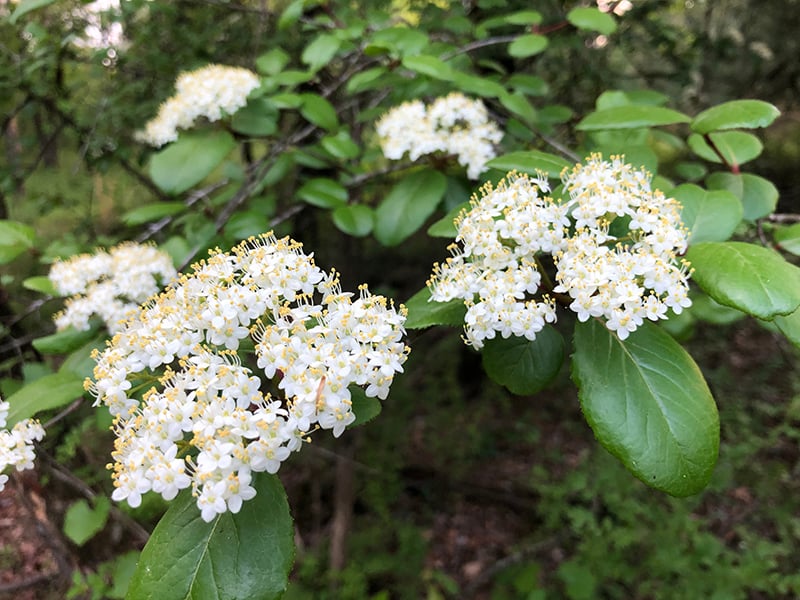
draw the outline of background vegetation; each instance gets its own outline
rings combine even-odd
[[[711,105],[745,96],[775,103],[783,115],[760,135],[765,149],[747,169],[773,181],[780,192],[774,215],[736,230],[744,240],[765,239],[800,212],[799,2],[635,0],[608,34],[573,27],[565,16],[582,3],[543,0],[534,4],[543,22],[519,26],[501,17],[530,9],[532,3],[496,0],[422,2],[128,1],[98,18],[121,23],[124,45],[88,47],[78,42],[95,17],[82,2],[45,3],[19,16],[19,6],[0,4],[0,101],[5,161],[0,161],[0,217],[31,226],[37,242],[2,266],[0,285],[0,386],[3,398],[61,367],[65,355],[42,352],[33,341],[53,331],[51,316],[63,303],[23,284],[31,276],[46,275],[50,261],[126,239],[154,239],[171,253],[179,266],[217,246],[228,248],[244,237],[272,228],[301,240],[323,268],[337,267],[348,289],[365,280],[373,290],[404,301],[418,291],[444,250],[442,239],[427,236],[426,229],[473,190],[464,178],[426,223],[399,245],[389,246],[335,223],[325,199],[300,191],[311,178],[343,178],[353,201],[376,207],[399,176],[379,153],[372,124],[386,109],[407,99],[445,94],[453,83],[425,72],[401,72],[395,49],[365,44],[368,29],[395,23],[425,32],[430,53],[454,57],[459,68],[514,90],[525,105],[490,96],[483,98],[515,143],[573,158],[587,146],[587,134],[574,127],[605,92],[644,90],[661,93],[671,108],[695,115]],[[792,598],[800,596],[798,491],[800,398],[797,350],[774,327],[716,307],[683,320],[673,329],[700,365],[719,407],[722,439],[717,467],[707,490],[690,498],[674,499],[643,485],[595,442],[564,368],[550,388],[533,396],[515,396],[485,376],[479,354],[463,346],[456,330],[435,327],[410,333],[412,353],[379,418],[337,440],[319,439],[280,470],[296,525],[296,559],[287,598],[719,598]],[[49,432],[38,453],[37,472],[15,476],[0,499],[0,594],[41,598],[123,598],[139,552],[167,505],[152,496],[137,510],[107,502],[112,487],[105,468],[113,441],[108,414],[79,401],[41,416]],[[321,118],[283,107],[268,142],[234,131],[240,148],[193,190],[171,196],[151,177],[151,151],[132,138],[172,92],[178,73],[211,63],[246,66],[273,80],[275,94],[318,94],[330,101],[364,154],[302,127]],[[666,129],[646,138],[661,177],[701,182],[714,165],[699,160]],[[333,62],[316,65],[306,51],[313,37],[340,31],[342,51]],[[547,51],[510,56],[507,44],[524,32],[547,36]],[[169,206],[178,199],[188,210],[143,214],[140,207]],[[370,80],[366,72],[380,64],[385,70]],[[261,182],[241,194],[257,171]]]

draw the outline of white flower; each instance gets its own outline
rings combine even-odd
[[[8,476],[3,472],[9,467],[13,467],[18,471],[32,469],[35,458],[33,443],[43,439],[45,431],[38,421],[31,419],[25,419],[16,423],[10,430],[6,428],[7,420],[11,405],[5,401],[0,401],[0,492],[4,489]]]
[[[79,330],[89,330],[90,318],[96,314],[103,320],[110,332],[114,333],[120,329],[122,321],[143,302],[177,275],[170,257],[151,245],[142,245],[127,241],[106,251],[100,249],[93,254],[81,254],[53,264],[48,277],[59,294],[72,296],[65,302],[65,309],[54,317],[58,331],[72,326]]]
[[[176,94],[162,104],[156,117],[147,123],[142,131],[135,133],[135,139],[153,146],[158,147],[177,139],[179,129],[190,129],[198,118],[203,117],[212,122],[233,114],[246,104],[248,95],[260,85],[260,79],[255,73],[243,68],[212,64],[194,71],[181,73],[176,82]]]
[[[412,162],[421,156],[438,152],[455,155],[461,165],[467,167],[467,176],[474,180],[486,169],[485,163],[496,156],[495,147],[502,139],[503,134],[494,122],[490,121],[487,109],[481,100],[472,100],[457,92],[438,98],[428,106],[418,100],[403,103],[387,112],[375,125],[384,155],[389,159],[398,160],[407,152]]]
[[[103,352],[97,352],[93,379],[86,388],[116,416],[113,429],[117,437],[113,454],[114,499],[139,504],[142,495],[151,489],[170,501],[180,490],[191,487],[205,521],[225,511],[237,512],[256,493],[251,484],[252,472],[277,472],[282,462],[317,430],[328,429],[337,437],[354,421],[349,385],[363,386],[367,394],[385,399],[395,374],[401,372],[409,350],[403,343],[405,312],[363,286],[357,296],[341,291],[336,273],[324,274],[296,241],[267,234],[240,244],[229,253],[220,252],[193,266],[195,273],[182,277],[131,316]],[[274,379],[269,388],[281,398],[267,394],[267,379]],[[140,388],[147,390],[139,397],[133,393]],[[255,355],[251,362],[246,359],[247,352]]]

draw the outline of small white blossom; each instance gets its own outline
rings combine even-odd
[[[240,244],[229,253],[218,252],[194,266],[194,273],[181,278],[128,319],[104,351],[95,353],[94,379],[87,381],[87,389],[116,416],[113,429],[117,437],[113,457],[114,498],[136,506],[150,489],[171,501],[181,489],[191,488],[203,519],[209,521],[222,512],[238,512],[244,502],[255,496],[251,473],[277,472],[282,462],[318,429],[328,429],[337,437],[355,420],[349,386],[366,387],[366,394],[384,399],[395,374],[402,372],[409,349],[403,344],[405,312],[361,286],[358,296],[341,291],[336,273],[323,273],[298,242],[266,234]],[[255,356],[251,362],[239,347],[245,342]],[[267,379],[272,379],[271,388],[280,398],[266,393]],[[139,398],[132,390],[150,387]]]
[[[65,303],[65,309],[54,316],[57,329],[62,330],[70,326],[80,330],[89,330],[92,315],[98,315],[112,334],[118,331],[129,312],[137,309],[138,305],[157,292],[177,274],[170,257],[151,245],[142,245],[127,241],[108,250],[98,250],[92,254],[81,254],[53,264],[48,277],[59,294],[70,296]]]
[[[438,98],[428,106],[418,100],[403,103],[387,112],[375,125],[384,155],[389,159],[398,160],[406,153],[413,162],[421,156],[441,152],[447,155],[455,155],[461,165],[467,167],[467,176],[474,180],[486,169],[485,163],[496,156],[495,147],[504,136],[496,123],[490,120],[486,106],[479,100],[472,100],[456,91],[446,96]]]
[[[190,129],[197,119],[203,117],[212,122],[233,114],[246,104],[248,95],[261,84],[257,74],[243,68],[212,64],[194,71],[181,73],[176,80],[176,94],[168,99],[161,105],[157,116],[146,124],[144,130],[135,133],[136,139],[153,146],[158,147],[176,140],[178,135],[178,129]]]
[[[32,469],[35,458],[33,443],[43,439],[45,431],[38,421],[31,419],[25,419],[16,423],[10,430],[6,428],[10,406],[8,402],[0,401],[0,492],[4,489],[8,476],[2,473],[9,467],[13,467],[18,471]]]

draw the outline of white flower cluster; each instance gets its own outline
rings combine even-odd
[[[157,116],[146,124],[144,130],[135,133],[136,140],[158,147],[176,140],[178,135],[177,129],[190,129],[198,118],[204,117],[213,122],[234,113],[246,104],[248,95],[260,85],[260,79],[255,73],[244,68],[212,64],[194,71],[181,73],[176,80],[176,94],[165,101],[160,107]]]
[[[6,429],[7,418],[10,408],[9,402],[0,402],[0,491],[4,490],[9,475],[3,474],[7,467],[15,467],[19,471],[33,468],[33,463],[35,456],[33,441],[41,441],[45,435],[45,431],[38,421],[31,419],[25,419],[15,424],[11,430]]]
[[[423,155],[439,152],[455,155],[461,165],[467,167],[467,176],[474,180],[486,169],[485,163],[496,156],[495,147],[502,139],[503,133],[494,122],[489,120],[488,112],[482,101],[470,99],[459,93],[455,92],[437,99],[427,107],[421,100],[406,102],[390,110],[375,124],[384,155],[391,160],[398,160],[407,152],[413,162]]]
[[[107,251],[99,250],[92,254],[81,254],[53,264],[48,275],[58,294],[71,297],[66,302],[65,309],[54,317],[58,331],[72,326],[79,330],[89,330],[92,315],[99,315],[111,333],[118,331],[129,312],[135,309],[148,298],[156,293],[177,274],[170,256],[151,245],[124,242]]]
[[[311,255],[303,254],[302,245],[288,238],[277,239],[270,233],[244,242],[228,253],[218,253],[194,266],[194,271],[148,303],[113,339],[106,350],[95,355],[94,380],[87,380],[87,389],[115,415],[114,486],[113,499],[137,506],[143,493],[153,490],[169,501],[183,488],[191,487],[203,519],[210,522],[219,512],[238,512],[243,501],[253,498],[252,473],[266,471],[274,474],[292,451],[297,451],[313,431],[326,428],[338,437],[354,419],[350,386],[363,386],[368,397],[386,398],[395,373],[401,372],[409,350],[402,341],[406,309],[397,310],[383,296],[374,296],[362,285],[358,296],[342,292],[336,272],[325,273],[316,266]],[[134,394],[135,389],[146,389],[139,401]]]
[[[499,333],[504,337],[523,336],[532,341],[546,323],[556,321],[555,300],[559,299],[585,321],[590,317],[604,317],[607,328],[623,340],[646,320],[666,319],[668,308],[678,313],[691,304],[688,294],[689,263],[679,257],[687,248],[687,233],[680,220],[680,203],[650,188],[650,174],[627,165],[621,156],[607,161],[594,154],[585,163],[561,174],[564,188],[569,197],[560,203],[547,196],[549,185],[545,177],[530,178],[512,173],[494,190],[489,183],[481,190],[482,198],[473,197],[470,210],[463,211],[456,220],[458,235],[450,249],[453,255],[442,265],[436,264],[429,284],[433,301],[444,302],[460,297],[468,308],[465,318],[466,341],[478,349]],[[557,284],[545,286],[551,294],[539,294],[545,272],[541,258],[550,254]]]

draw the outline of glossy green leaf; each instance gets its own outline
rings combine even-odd
[[[523,10],[503,16],[504,21],[509,24],[522,25],[537,25],[541,23],[544,18],[540,12],[533,10]]]
[[[268,216],[261,212],[254,210],[247,210],[234,213],[225,225],[224,230],[227,236],[234,240],[242,240],[270,230],[270,224]]]
[[[770,103],[758,100],[733,100],[710,108],[697,115],[691,124],[691,129],[699,134],[703,134],[719,130],[746,128],[750,129],[767,127],[780,115],[780,111]]]
[[[405,324],[405,329],[421,329],[436,325],[463,326],[466,308],[462,299],[456,299],[446,302],[436,302],[431,300],[431,292],[426,286],[404,303],[409,312]]]
[[[352,409],[356,416],[355,421],[348,427],[353,427],[362,425],[372,420],[380,414],[382,410],[382,403],[378,398],[372,397],[368,397],[362,388],[355,386],[350,387],[352,405]]]
[[[788,226],[781,226],[776,228],[773,235],[777,246],[781,249],[796,255],[800,255],[800,223],[796,223]]]
[[[122,221],[129,226],[136,226],[155,221],[164,217],[173,216],[186,210],[186,204],[182,202],[157,202],[138,207],[129,211],[122,215]]]
[[[129,599],[188,600],[237,600],[247,598],[266,600],[281,598],[286,588],[294,553],[294,531],[284,490],[277,476],[265,473],[254,474],[255,497],[243,503],[239,514],[223,513],[209,523],[203,521],[190,490],[185,490],[174,500],[156,527],[142,552],[128,592]]]
[[[774,322],[782,334],[794,345],[800,348],[800,309],[799,309],[788,315],[775,317]]]
[[[534,55],[540,53],[546,49],[549,43],[548,38],[542,35],[536,34],[528,34],[517,37],[514,41],[509,44],[508,52],[511,57],[522,58]]]
[[[278,109],[290,109],[299,108],[303,103],[303,98],[299,94],[287,92],[285,93],[277,94],[269,97],[269,101]]]
[[[602,12],[599,9],[591,7],[585,7],[581,8],[573,8],[566,16],[567,20],[574,26],[581,29],[598,32],[599,34],[609,35],[615,32],[617,27],[616,21],[610,14]]]
[[[578,387],[583,413],[599,442],[637,477],[650,486],[676,496],[686,496],[700,492],[709,481],[717,458],[719,443],[719,421],[716,406],[701,372],[690,356],[668,333],[647,320],[623,342],[595,318],[583,323],[577,323],[575,329],[572,377]]]
[[[60,372],[46,375],[24,386],[6,399],[11,404],[7,419],[7,427],[11,428],[15,424],[24,419],[32,417],[41,411],[58,408],[66,405],[83,395],[83,378],[69,372]]]
[[[463,92],[489,98],[498,97],[506,92],[505,88],[500,84],[488,78],[471,75],[459,72],[454,72],[452,82]]]
[[[15,24],[18,19],[28,13],[47,6],[54,3],[56,0],[21,0],[17,5],[14,11],[10,16],[9,21],[12,25]]]
[[[682,204],[681,218],[685,227],[689,230],[689,244],[709,241],[725,241],[731,236],[742,218],[742,204],[734,194],[725,190],[707,191],[695,184],[683,184],[669,192],[669,196],[673,197]]]
[[[393,246],[400,243],[418,230],[433,213],[444,195],[447,183],[446,177],[442,173],[428,169],[409,174],[393,187],[377,208],[376,213],[374,232],[376,239],[386,246]]]
[[[302,199],[310,204],[323,208],[335,208],[346,204],[348,197],[348,191],[338,182],[328,178],[316,178],[308,181],[298,190],[297,195]]]
[[[300,112],[306,120],[324,129],[329,130],[335,129],[340,124],[334,107],[328,100],[316,94],[310,93],[305,93],[300,95],[303,102],[300,108]]]
[[[354,141],[347,131],[343,129],[339,131],[334,135],[330,135],[323,137],[320,141],[323,148],[333,156],[341,160],[347,160],[355,158],[361,153],[361,149],[358,144]]]
[[[332,213],[332,218],[334,223],[339,230],[349,235],[357,237],[363,237],[371,233],[373,229],[375,216],[373,208],[363,205],[353,204],[338,207]]]
[[[246,106],[236,112],[231,119],[231,127],[235,131],[246,136],[257,137],[265,137],[274,134],[277,130],[277,124],[279,113],[277,108],[268,100],[264,98],[250,99]]]
[[[74,351],[87,343],[97,335],[97,326],[86,330],[78,330],[70,326],[70,327],[56,333],[33,340],[32,344],[36,350],[43,354],[49,355],[56,354],[65,354]]]
[[[72,503],[65,513],[63,529],[66,536],[74,543],[79,546],[83,546],[86,542],[103,529],[107,521],[110,508],[110,500],[104,496],[96,496],[92,508],[84,498]]]
[[[454,75],[452,67],[440,59],[430,55],[408,55],[403,57],[402,61],[402,65],[406,68],[413,71],[436,79],[448,81],[452,79]]]
[[[563,337],[555,328],[547,325],[537,334],[535,339],[531,341],[523,337],[496,338],[487,340],[482,351],[482,360],[484,369],[491,379],[504,386],[513,393],[519,395],[531,395],[547,387],[559,372],[564,359],[565,349]]]
[[[516,115],[522,118],[522,120],[529,124],[535,123],[537,118],[537,112],[525,95],[519,92],[509,93],[506,92],[499,97],[501,104],[507,109]]]
[[[486,166],[503,171],[510,171],[515,170],[521,173],[526,173],[530,175],[537,175],[537,171],[543,171],[547,173],[549,177],[555,178],[559,177],[564,168],[571,168],[573,165],[567,160],[555,155],[535,150],[529,150],[510,153],[496,157],[487,162]]]
[[[34,291],[51,296],[57,296],[58,294],[51,280],[46,276],[35,276],[24,279],[22,283],[23,287],[26,289]]]
[[[306,46],[301,55],[301,61],[309,66],[310,71],[316,71],[328,64],[338,51],[342,42],[337,36],[327,33],[320,34]]]
[[[346,91],[350,94],[354,94],[360,92],[370,89],[380,84],[380,78],[387,73],[386,68],[381,66],[368,69],[356,74],[349,79],[345,87]]]
[[[702,136],[698,134],[689,135],[687,142],[692,151],[699,156],[707,160],[718,163],[722,163],[721,155],[724,159],[724,163],[730,165],[740,165],[759,156],[764,148],[761,142],[754,134],[737,131],[723,131],[707,134],[714,147]],[[718,150],[719,154],[714,149]]]
[[[687,122],[691,120],[689,116],[677,111],[659,106],[645,105],[629,105],[625,106],[617,106],[596,111],[589,114],[576,125],[577,129],[587,131],[610,129],[628,129],[661,126]]]
[[[149,167],[149,174],[154,183],[165,193],[178,195],[204,180],[236,146],[236,142],[230,134],[224,131],[195,131],[181,134],[178,140],[152,156]]]
[[[736,309],[721,305],[706,294],[699,291],[692,294],[692,305],[688,310],[694,318],[718,325],[727,325],[746,317],[746,314]]]
[[[258,72],[267,75],[275,75],[284,69],[290,60],[289,54],[280,48],[273,48],[257,58],[255,64]]]
[[[32,227],[25,224],[14,221],[4,220],[0,220],[0,264],[4,264],[12,261],[19,255],[33,247],[35,238],[35,233]]]
[[[720,304],[732,307],[759,318],[769,320],[778,315],[786,315],[795,311],[800,305],[800,269],[784,260],[776,251],[756,245],[742,242],[705,242],[690,247],[686,255],[694,270],[692,279],[699,287]]]
[[[753,222],[774,212],[778,201],[779,193],[774,184],[762,177],[748,173],[744,174],[736,174],[725,172],[712,173],[705,182],[710,189],[725,189],[731,192],[739,198],[743,206],[743,219]]]
[[[427,234],[432,237],[438,237],[454,239],[457,235],[457,229],[454,221],[461,211],[470,207],[469,200],[454,207],[441,219],[432,224],[427,230]]]

